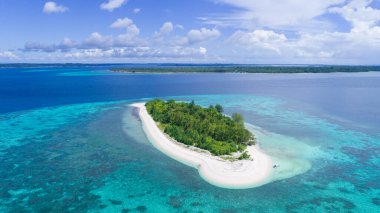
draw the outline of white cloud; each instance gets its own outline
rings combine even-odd
[[[64,56],[66,58],[84,59],[93,58],[124,58],[145,59],[153,60],[157,59],[162,62],[162,60],[184,59],[201,58],[205,55],[205,48],[196,49],[196,48],[181,47],[177,47],[165,49],[158,49],[147,46],[141,46],[139,47],[131,47],[113,48],[105,50],[98,48],[94,48],[81,50],[77,50],[69,53],[65,53]]]
[[[117,47],[130,46],[138,46],[146,42],[138,38],[136,32],[126,32],[128,33],[118,35],[114,40],[113,46]]]
[[[127,31],[124,34],[118,35],[116,41],[115,39],[115,44],[119,46],[125,45],[128,46],[132,45],[135,41],[136,43],[136,38],[139,34],[140,33],[140,29],[134,24],[132,20],[128,18],[123,18],[125,19],[118,19],[109,27],[114,28],[123,28]]]
[[[287,39],[285,35],[276,33],[273,31],[261,30],[257,30],[250,32],[240,31],[240,30],[236,32],[228,39],[231,43],[240,45],[247,48],[260,48],[265,49],[272,50],[279,54],[281,54],[281,50],[280,50],[279,46],[284,43]]]
[[[95,32],[91,34],[89,38],[86,39],[80,47],[81,48],[86,48],[84,49],[93,48],[98,48],[105,49],[113,46],[113,37],[111,36],[104,36],[97,32]]]
[[[159,31],[157,32],[155,32],[154,36],[157,38],[162,38],[162,37],[167,35],[171,33],[173,31],[174,27],[172,23],[173,22],[165,22],[161,27]]]
[[[203,28],[199,29],[193,29],[188,32],[186,37],[181,38],[175,42],[179,45],[189,45],[197,43],[199,43],[211,40],[216,38],[220,36],[222,34],[216,29],[212,29]]]
[[[199,53],[202,55],[206,55],[207,53],[207,49],[203,47],[199,47]]]
[[[77,43],[68,38],[64,38],[60,43],[56,44],[45,44],[34,42],[27,42],[24,46],[24,50],[27,51],[34,51],[51,52],[60,51],[65,52],[77,47]]]
[[[127,18],[122,19],[118,19],[113,23],[112,23],[110,27],[113,28],[126,28],[131,26],[132,24],[133,26],[133,21],[130,19],[126,17]]]
[[[289,39],[283,34],[272,31],[259,30],[251,31],[237,31],[228,39],[225,48],[231,50],[237,54],[229,56],[232,58],[238,58],[240,62],[247,63],[321,63],[344,64],[348,63],[353,64],[365,61],[368,63],[378,63],[377,55],[380,55],[380,27],[374,27],[366,31],[336,32],[308,33],[301,33],[297,39]]]
[[[111,12],[115,9],[119,8],[120,7],[128,1],[126,0],[108,0],[108,1],[101,4],[100,7],[100,8],[104,10],[109,10],[107,11]]]
[[[232,39],[244,45],[251,44],[255,45],[269,42],[274,43],[283,42],[287,40],[286,36],[283,34],[275,33],[274,31],[268,30],[256,30],[252,32],[247,32],[239,31],[235,32],[232,36]]]
[[[93,49],[85,49],[85,50],[68,53],[67,53],[63,56],[66,58],[92,58],[107,57],[111,57],[116,55],[115,53],[118,51],[114,50],[104,50],[95,48]]]
[[[132,28],[132,30],[126,32],[126,33],[118,35],[115,37],[108,35],[104,36],[97,32],[92,33],[90,37],[85,40],[82,44],[78,46],[78,48],[83,49],[89,49],[93,48],[104,49],[108,49],[116,47],[126,47],[137,46],[144,42],[137,38],[137,36],[138,32],[133,30],[135,28]]]
[[[184,28],[184,26],[180,24],[176,24],[175,27],[181,30],[185,29]]]
[[[380,19],[380,10],[375,9],[371,7],[369,7],[369,4],[373,2],[372,0],[353,0],[348,4],[343,7],[335,7],[330,9],[330,12],[341,14],[346,20],[352,23],[353,29],[353,30],[357,31],[364,30],[368,29],[376,25],[376,24]]]
[[[327,32],[316,35],[308,34],[302,35],[297,42],[297,49],[301,49],[309,53],[314,54],[321,56],[326,54],[322,53],[327,53],[333,59],[340,60],[338,59],[362,60],[366,60],[374,62],[377,61],[376,58],[380,53],[380,27],[374,27],[363,31],[352,31],[347,33],[337,32]]]
[[[74,48],[76,46],[76,42],[72,40],[69,38],[64,38],[60,44],[60,46],[66,47],[67,49]]]
[[[68,8],[61,5],[58,5],[57,3],[50,1],[45,3],[43,8],[43,12],[48,13],[62,13],[67,11],[68,9]]]
[[[234,7],[232,13],[216,17],[206,17],[204,21],[218,25],[224,23],[231,28],[225,31],[235,30],[227,37],[221,37],[221,30],[225,30],[224,26],[219,26],[182,31],[185,35],[174,34],[179,29],[183,29],[183,25],[175,25],[171,22],[166,22],[150,37],[140,38],[140,30],[130,18],[119,18],[109,26],[120,33],[115,35],[105,35],[95,32],[81,42],[76,42],[67,38],[56,44],[44,44],[29,42],[25,44],[24,51],[33,51],[46,52],[50,54],[60,54],[72,58],[125,58],[168,61],[185,60],[208,60],[224,58],[229,62],[242,63],[331,63],[335,64],[378,63],[378,55],[380,55],[380,11],[372,0],[332,0],[318,1],[284,0],[280,2],[259,0],[214,0]],[[339,31],[342,27],[334,29],[326,26],[326,18],[338,24],[351,22],[352,28]],[[310,31],[311,27],[319,28],[315,31]],[[342,16],[343,19],[337,19],[336,16]],[[331,12],[335,15],[330,18]],[[5,53],[1,52],[3,58]]]
[[[334,13],[342,15],[342,17],[352,24],[351,30],[347,32],[338,32],[321,26],[320,31],[316,32],[309,31],[302,26],[302,22],[294,21],[295,25],[301,26],[290,38],[279,29],[275,30],[272,29],[282,25],[280,21],[271,22],[267,20],[272,30],[264,30],[259,27],[251,30],[238,30],[229,37],[226,44],[223,48],[231,50],[236,55],[230,55],[230,58],[238,58],[246,63],[326,63],[338,64],[378,63],[377,55],[380,55],[380,26],[378,26],[380,19],[380,10],[374,8],[370,6],[373,1],[369,0],[352,0],[343,5],[322,9],[322,14],[327,13]],[[236,4],[244,2],[250,5],[250,3],[245,1],[235,1]],[[310,15],[307,19],[311,20],[314,15]],[[320,14],[319,12],[313,14]]]
[[[132,20],[127,18],[123,19],[118,19],[109,26],[112,28],[122,29],[126,31],[121,34],[115,36],[111,35],[103,35],[98,32],[93,32],[89,37],[85,39],[81,42],[76,42],[68,38],[64,38],[60,43],[54,44],[46,44],[34,42],[27,42],[25,45],[23,50],[27,52],[29,51],[40,52],[66,52],[70,51],[74,49],[101,49],[106,50],[114,48],[139,46],[146,42],[138,37],[140,31],[138,27],[134,24]]]
[[[122,28],[126,29],[126,33],[124,34],[119,35],[117,40],[116,43],[123,44],[128,41],[128,43],[133,39],[137,37],[140,33],[140,29],[134,24],[132,20],[128,18],[123,18],[125,19],[117,19],[112,25],[111,23],[111,28]]]
[[[137,14],[137,13],[141,12],[141,9],[139,8],[134,8],[133,11],[133,13]]]
[[[234,10],[230,13],[219,16],[204,17],[200,18],[207,23],[232,26],[251,30],[264,27],[275,29],[306,29],[304,28],[313,29],[325,25],[326,28],[329,24],[316,19],[320,16],[327,12],[330,7],[343,3],[345,0],[280,0],[282,1],[274,0],[215,0],[217,3],[229,5],[235,7],[238,11]]]
[[[5,59],[9,60],[18,59],[19,57],[17,55],[10,51],[3,51],[5,52],[0,52],[0,59]]]

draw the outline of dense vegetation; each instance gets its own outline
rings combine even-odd
[[[359,72],[380,71],[380,66],[345,66],[319,65],[321,66],[313,65],[302,66],[300,65],[277,66],[265,65],[192,65],[156,65],[158,66],[123,67],[121,66],[110,70],[118,72],[141,73],[209,73],[275,73],[321,73],[344,72]]]
[[[132,63],[124,64],[92,64],[70,63],[47,63],[43,64],[31,63],[11,63],[9,64],[0,64],[0,69],[5,68],[36,68],[59,67],[75,68],[80,67],[103,67],[112,71],[118,72],[139,73],[205,73],[209,72],[216,73],[320,73],[343,72],[359,72],[380,71],[380,65],[375,65],[371,66],[365,65],[361,66],[335,65],[265,65],[243,64],[184,64],[162,63],[130,64]]]
[[[187,145],[196,147],[210,151],[213,155],[228,155],[234,152],[240,151],[243,152],[246,148],[247,145],[254,145],[254,138],[251,132],[245,129],[243,117],[239,114],[233,113],[235,114],[231,118],[222,114],[223,110],[222,106],[218,105],[206,108],[196,105],[193,100],[191,103],[177,102],[172,100],[166,101],[158,100],[153,100],[145,104],[148,112],[164,131],[167,134],[176,140]],[[245,159],[250,158],[248,154],[244,152],[240,157],[240,159]]]

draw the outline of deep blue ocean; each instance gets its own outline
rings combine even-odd
[[[84,66],[67,66],[0,68],[0,212],[229,212],[380,212],[380,72],[353,73],[305,74],[124,74],[106,71],[113,65]],[[181,101],[193,100],[198,104],[206,106],[219,103],[224,106],[226,113],[238,112],[243,114],[247,123],[252,124],[276,135],[271,144],[260,144],[264,151],[301,163],[306,162],[312,166],[305,172],[293,177],[273,182],[257,188],[238,190],[218,188],[204,181],[196,170],[173,160],[154,148],[145,136],[136,113],[128,104],[153,98],[175,99]]]

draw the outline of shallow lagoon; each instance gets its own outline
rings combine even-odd
[[[42,212],[46,211],[103,212],[268,212],[380,212],[380,134],[380,100],[376,97],[380,92],[380,74],[374,73],[339,74],[299,74],[293,75],[251,74],[116,75],[103,71],[104,67],[83,69],[74,67],[69,69],[54,68],[33,72],[32,68],[16,70],[0,70],[0,99],[1,103],[0,126],[0,211],[5,212]],[[243,190],[231,190],[215,187],[204,181],[195,170],[170,159],[151,146],[141,130],[139,121],[127,104],[153,97],[172,98],[179,100],[194,100],[199,104],[206,105],[218,103],[224,105],[227,114],[237,111],[244,114],[247,122],[275,134],[273,143],[263,143],[261,147],[272,154],[309,163],[311,167],[303,174],[255,188]],[[91,70],[97,71],[91,76]]]

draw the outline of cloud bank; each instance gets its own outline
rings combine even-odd
[[[68,8],[51,1],[44,3],[43,12],[46,13],[50,14],[53,13],[63,13],[69,10],[68,9]]]
[[[199,17],[195,17],[194,22],[199,24],[181,23],[175,19],[152,24],[153,29],[147,30],[146,25],[137,26],[136,22],[129,17],[117,18],[107,26],[112,32],[104,33],[100,31],[90,32],[87,37],[81,39],[63,38],[60,42],[50,43],[27,41],[21,50],[1,52],[1,58],[9,57],[22,56],[32,52],[36,52],[59,56],[69,59],[79,59],[94,58],[107,60],[113,58],[132,58],[148,62],[151,60],[159,58],[174,62],[182,60],[224,63],[276,63],[351,64],[378,64],[378,55],[380,55],[380,11],[373,0],[312,0],[308,1],[298,0],[284,0],[280,2],[273,0],[214,0],[215,4],[228,8],[221,13],[214,13]],[[101,5],[101,9],[112,11],[126,3],[126,0],[109,0]],[[53,2],[46,2],[44,12],[55,13],[62,13],[68,9]],[[143,15],[135,16],[142,9],[129,9],[130,16],[136,19]],[[342,24],[347,27],[341,29]]]
[[[100,7],[102,10],[106,10],[110,12],[111,12],[116,9],[121,7],[121,6],[127,2],[127,0],[108,0],[108,1],[101,4]]]

